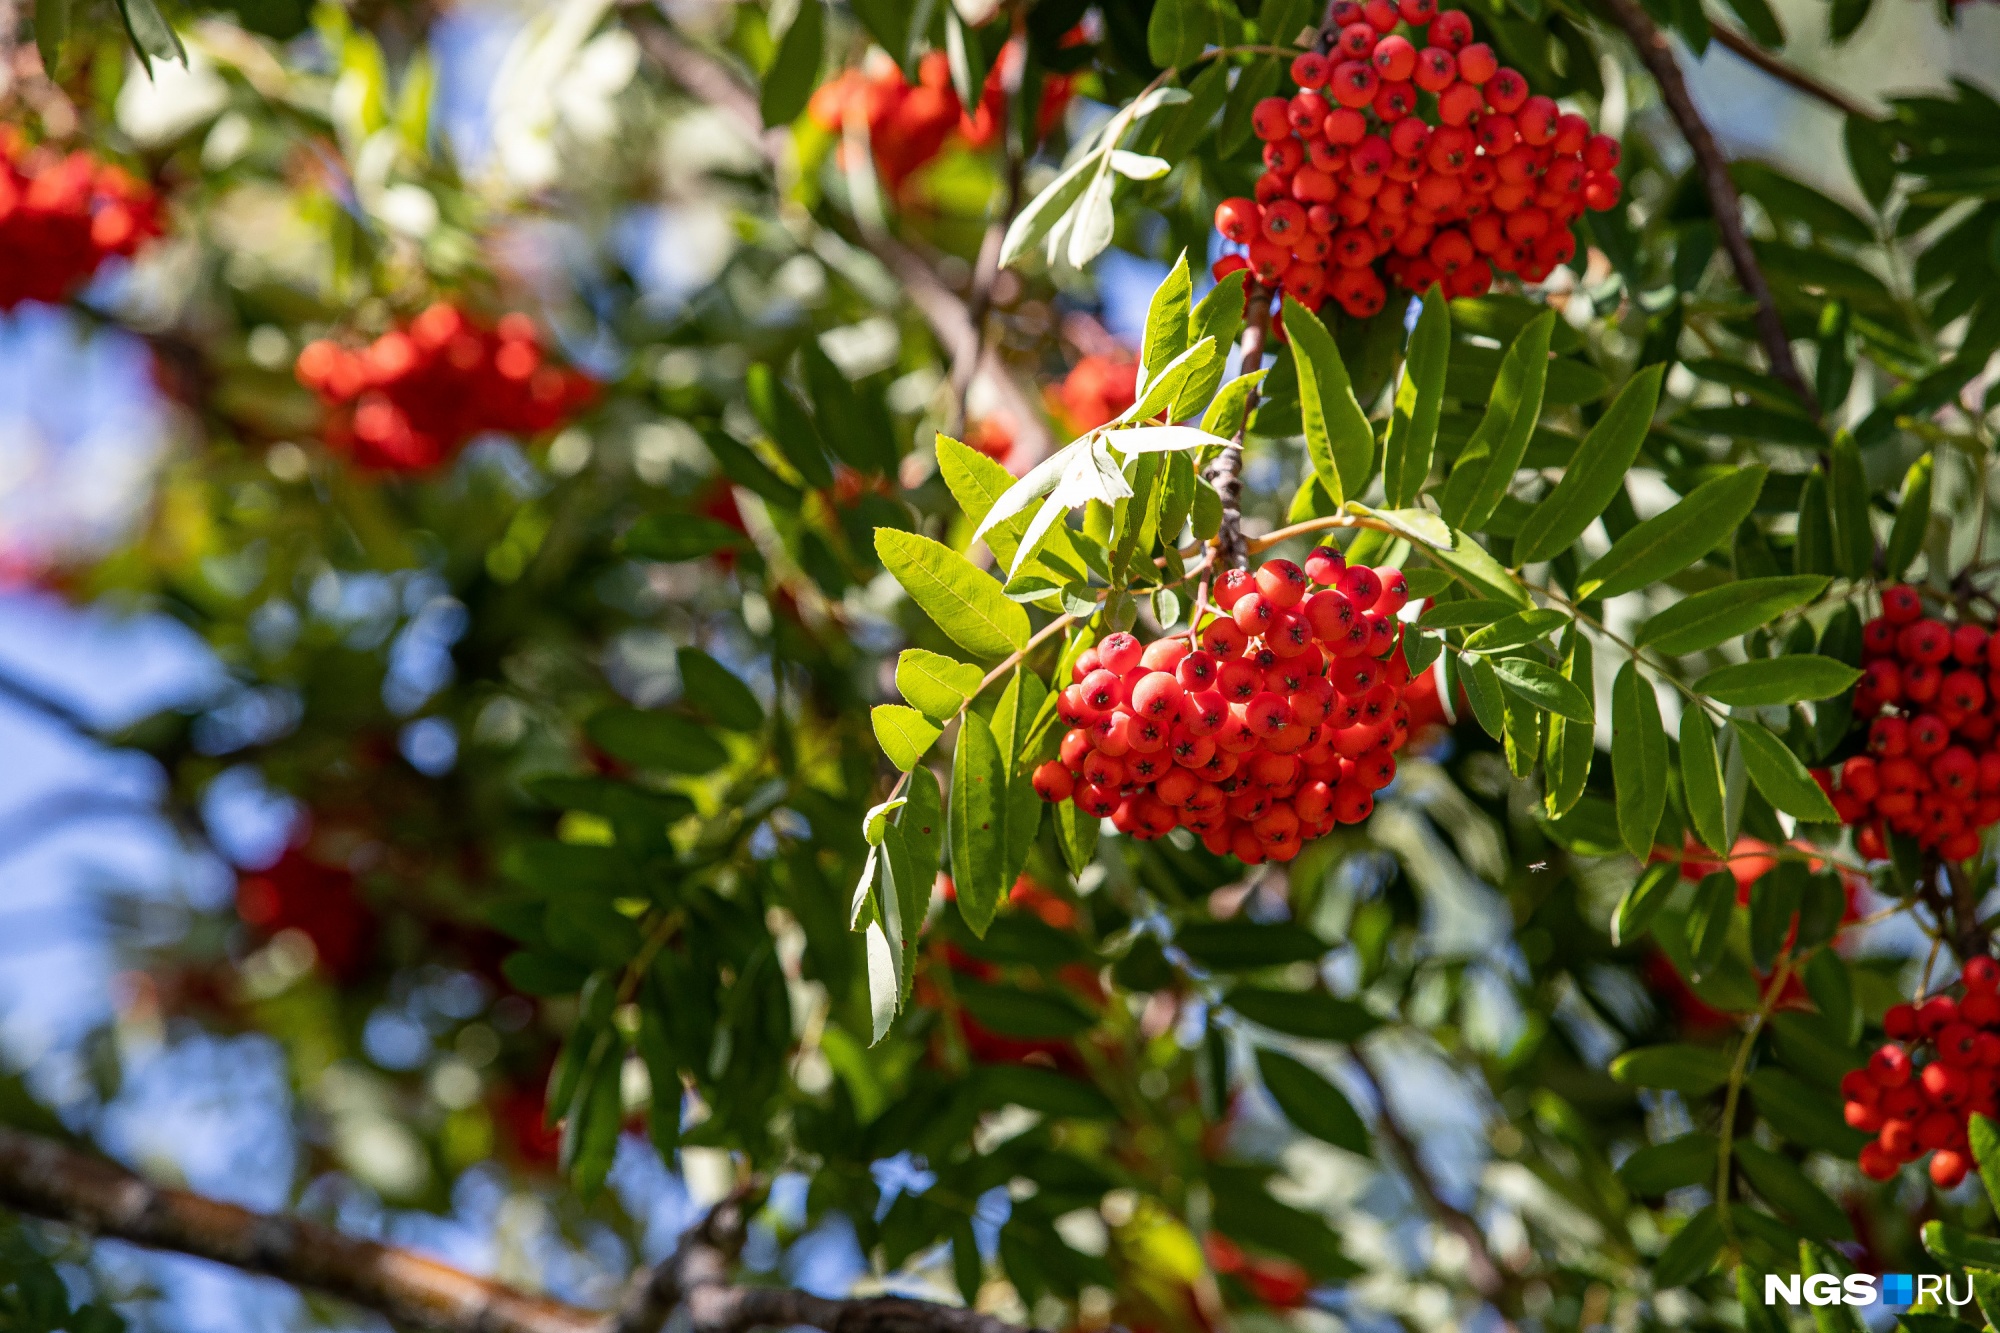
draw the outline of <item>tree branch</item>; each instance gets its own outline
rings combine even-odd
[[[1775,79],[1821,102],[1843,115],[1873,118],[1874,113],[1847,95],[1790,64],[1724,24],[1711,21],[1710,29],[1714,39],[1734,54]]]
[[[1241,528],[1242,457],[1247,428],[1258,401],[1257,387],[1252,386],[1246,397],[1243,417],[1230,443],[1225,446],[1207,473],[1220,498],[1222,515],[1216,541],[1220,562],[1233,569],[1247,566],[1247,552]],[[1238,375],[1253,373],[1261,368],[1270,315],[1268,293],[1253,283],[1245,287],[1250,312],[1239,343],[1241,354]]]
[[[182,1190],[156,1187],[114,1163],[42,1136],[0,1127],[0,1205],[102,1236],[209,1260],[328,1294],[380,1314],[394,1323],[452,1333],[656,1333],[677,1308],[686,1310],[694,1333],[746,1333],[758,1329],[804,1326],[830,1333],[1036,1333],[969,1309],[892,1296],[830,1299],[793,1289],[731,1285],[726,1279],[745,1224],[742,1195],[727,1201],[686,1235],[671,1258],[635,1281],[619,1311],[609,1314],[564,1304],[474,1276],[415,1252],[349,1236],[297,1217],[259,1213]]]
[[[858,242],[894,276],[933,332],[953,369],[955,385],[962,366],[974,368],[965,373],[965,386],[981,374],[994,386],[1001,410],[1013,419],[1015,439],[1028,457],[1038,459],[1052,451],[1054,441],[1046,422],[995,350],[980,335],[983,322],[915,250],[886,235],[865,231]],[[764,128],[755,95],[730,69],[711,56],[682,41],[642,0],[628,0],[623,11],[626,25],[648,58],[686,91],[732,115],[752,137],[774,169],[784,158],[789,136],[782,130]]]
[[[1798,367],[1769,283],[1760,269],[1743,222],[1741,202],[1723,153],[1697,110],[1667,38],[1636,0],[1604,0],[1604,5],[1632,41],[1638,55],[1658,84],[1663,100],[1693,152],[1714,216],[1719,235],[1742,286],[1757,304],[1756,327],[1770,365],[1770,373],[1787,386],[1816,419],[1821,412],[1817,399]]]
[[[1350,1054],[1370,1086],[1379,1109],[1378,1124],[1382,1134],[1404,1165],[1404,1171],[1423,1206],[1439,1225],[1461,1238],[1468,1250],[1468,1278],[1480,1296],[1501,1311],[1506,1327],[1513,1328],[1511,1317],[1517,1296],[1515,1279],[1498,1264],[1476,1219],[1444,1198],[1424,1167],[1418,1149],[1396,1116],[1378,1072],[1359,1045],[1349,1047]]]
[[[394,1322],[457,1333],[600,1333],[603,1317],[475,1277],[412,1252],[346,1236],[321,1225],[286,1216],[257,1213],[185,1191],[155,1187],[117,1165],[48,1139],[0,1128],[0,1202],[24,1212],[144,1246],[192,1255],[330,1294],[380,1313]]]

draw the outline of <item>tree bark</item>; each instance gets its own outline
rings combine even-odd
[[[0,1202],[27,1213],[152,1248],[188,1254],[333,1295],[382,1314],[393,1322],[457,1333],[600,1333],[602,1316],[481,1279],[412,1252],[346,1236],[318,1224],[282,1215],[262,1214],[185,1191],[155,1187],[121,1167],[51,1140],[0,1128]]]
[[[123,1167],[49,1138],[0,1127],[0,1205],[105,1237],[209,1260],[337,1297],[382,1315],[395,1324],[454,1333],[656,1333],[677,1309],[685,1309],[696,1333],[747,1333],[755,1329],[806,1326],[828,1333],[1029,1333],[1005,1322],[969,1309],[889,1296],[831,1300],[794,1289],[732,1285],[727,1279],[744,1220],[741,1198],[727,1201],[686,1236],[670,1259],[635,1280],[621,1309],[610,1313],[571,1306],[478,1277],[412,1251],[348,1236],[322,1225],[290,1216],[260,1213],[186,1191],[154,1186]]]
[[[1253,385],[1246,398],[1243,419],[1207,473],[1220,498],[1222,517],[1216,540],[1219,567],[1244,568],[1248,560],[1241,526],[1242,459],[1248,424],[1257,406],[1258,394]],[[1250,313],[1238,345],[1241,353],[1238,375],[1253,373],[1262,367],[1270,315],[1268,307],[1270,294],[1254,283],[1245,288]]]

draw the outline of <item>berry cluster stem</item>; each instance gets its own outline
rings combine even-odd
[[[1740,197],[1730,174],[1728,161],[1695,105],[1667,38],[1637,0],[1605,0],[1605,7],[1631,41],[1638,56],[1658,84],[1662,98],[1693,153],[1710,203],[1720,240],[1744,289],[1757,305],[1756,328],[1770,364],[1771,374],[1787,386],[1816,420],[1822,408],[1797,364],[1771,289],[1756,258],[1744,226]]]
[[[1229,444],[1225,445],[1208,473],[1221,501],[1221,521],[1216,540],[1219,562],[1238,569],[1247,567],[1248,552],[1241,529],[1242,458],[1247,427],[1258,401],[1257,388],[1253,385],[1246,396],[1243,416]],[[1259,285],[1248,286],[1249,314],[1239,343],[1240,357],[1239,375],[1252,374],[1262,367],[1270,314],[1268,295]]]

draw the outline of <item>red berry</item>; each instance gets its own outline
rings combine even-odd
[[[1457,51],[1459,77],[1469,83],[1482,86],[1497,73],[1499,68],[1498,61],[1491,47],[1484,43],[1471,43]]]
[[[1286,99],[1274,96],[1261,99],[1252,110],[1252,129],[1257,138],[1267,142],[1283,138],[1291,132],[1288,116],[1289,105]]]
[[[1058,761],[1052,760],[1044,763],[1036,769],[1031,780],[1033,788],[1043,801],[1053,803],[1068,799],[1074,791],[1074,781],[1070,772]]]
[[[1883,614],[1892,624],[1905,625],[1915,621],[1922,616],[1923,610],[1921,598],[1914,588],[1907,585],[1894,585],[1882,591]]]
[[[1262,234],[1262,208],[1252,199],[1233,197],[1218,205],[1215,217],[1216,230],[1227,240],[1239,244],[1247,244]]]

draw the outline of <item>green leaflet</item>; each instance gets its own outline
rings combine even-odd
[[[1692,702],[1683,707],[1679,733],[1683,799],[1696,836],[1713,851],[1723,855],[1730,846],[1723,771],[1716,743],[1714,727],[1705,709]]]
[[[1813,600],[1824,590],[1829,580],[1816,574],[1746,579],[1693,594],[1666,608],[1641,625],[1636,636],[1636,643],[1675,657],[1703,651],[1775,621],[1779,616]]]
[[[1189,347],[1189,318],[1192,306],[1192,283],[1186,254],[1184,250],[1156,289],[1150,302],[1144,329],[1139,376],[1139,388],[1142,395],[1153,379]]]
[[[1655,1289],[1664,1290],[1684,1285],[1707,1274],[1721,1253],[1727,1237],[1716,1206],[1711,1203],[1691,1216],[1653,1264],[1652,1278]]]
[[[1441,493],[1441,511],[1454,528],[1478,531],[1491,519],[1520,465],[1540,414],[1548,366],[1549,343],[1556,315],[1549,310],[1527,323],[1506,352],[1485,414],[1461,454]]]
[[[1665,364],[1644,368],[1627,383],[1601,419],[1590,430],[1556,487],[1534,506],[1515,541],[1513,557],[1516,566],[1547,560],[1571,546],[1619,492],[1644,440],[1658,402]]]
[[[1838,1104],[1793,1075],[1771,1064],[1749,1073],[1747,1084],[1760,1114],[1785,1137],[1802,1146],[1845,1156],[1853,1156],[1870,1137],[1846,1125]],[[1826,950],[1815,957],[1832,956]]]
[[[1803,764],[1780,739],[1760,724],[1740,718],[1733,723],[1751,784],[1777,809],[1809,822],[1837,823],[1837,816],[1830,802]]]
[[[915,709],[897,705],[877,705],[870,713],[877,742],[885,754],[898,769],[906,772],[913,769],[942,733],[940,728]]]
[[[1513,604],[1517,609],[1532,606],[1530,595],[1486,549],[1464,532],[1453,530],[1451,547],[1430,547],[1431,558],[1467,583],[1478,596]]]
[[[2000,1126],[1984,1115],[1973,1115],[1968,1126],[1968,1137],[1975,1163],[1990,1201],[2000,1208]]]
[[[1257,1050],[1258,1070],[1266,1087],[1288,1120],[1298,1129],[1335,1146],[1365,1157],[1370,1150],[1368,1129],[1352,1105],[1337,1087],[1306,1065],[1292,1057],[1270,1049]]]
[[[1612,763],[1618,824],[1622,841],[1630,854],[1643,860],[1652,854],[1655,836],[1665,806],[1667,751],[1664,731],[1653,685],[1628,661],[1620,670],[1613,685]]]
[[[897,960],[900,985],[899,1005],[909,999],[917,957],[917,943],[935,884],[946,825],[938,781],[928,768],[920,765],[911,771],[905,804],[885,831],[883,849],[886,854],[889,893],[885,895],[883,920],[895,928],[891,951]]]
[[[1616,1175],[1634,1193],[1644,1197],[1656,1197],[1689,1185],[1713,1183],[1716,1175],[1719,1140],[1711,1133],[1694,1132],[1639,1149],[1617,1168]]]
[[[1806,478],[1801,488],[1793,563],[1795,571],[1802,575],[1818,574],[1831,575],[1834,571],[1833,532],[1825,476],[1820,469],[1815,468]]]
[[[983,675],[977,667],[927,650],[905,649],[899,656],[895,676],[897,688],[906,700],[932,722],[941,726],[958,712],[978,688]]]
[[[1571,624],[1570,617],[1563,612],[1544,608],[1536,608],[1510,615],[1475,630],[1467,636],[1464,646],[1468,652],[1496,653],[1534,643]],[[1462,603],[1458,605],[1480,606],[1480,603]]]
[[[1850,579],[1863,579],[1873,568],[1875,553],[1875,542],[1869,514],[1870,491],[1859,448],[1851,434],[1842,431],[1835,438],[1830,455],[1829,490],[1833,522],[1834,565],[1838,573]]]
[[[1460,652],[1447,660],[1448,666],[1455,666],[1459,682],[1463,687],[1480,726],[1496,739],[1501,739],[1505,732],[1505,702],[1490,659]]]
[[[1269,372],[1268,366],[1251,373],[1237,376],[1221,387],[1205,411],[1201,421],[1201,428],[1209,433],[1231,439],[1243,428],[1251,394]]]
[[[1217,353],[1192,372],[1180,390],[1168,418],[1180,422],[1210,404],[1226,370],[1227,352],[1240,333],[1243,323],[1245,274],[1240,271],[1226,276],[1193,308],[1188,320],[1190,344],[1210,338]],[[1232,431],[1213,433],[1233,435]]]
[[[953,761],[948,820],[953,881],[960,913],[975,935],[984,936],[1012,882],[1004,877],[1007,844],[1008,780],[1007,765],[985,720],[969,710],[962,720]]]
[[[672,773],[694,774],[709,772],[727,762],[727,750],[697,722],[679,715],[613,706],[590,716],[584,728],[592,742],[614,757],[635,766]]]
[[[1609,1069],[1613,1078],[1629,1086],[1674,1090],[1692,1096],[1701,1096],[1723,1086],[1728,1080],[1731,1064],[1729,1054],[1720,1048],[1677,1044],[1667,1044],[1628,1051],[1612,1060]]]
[[[1551,817],[1561,816],[1574,806],[1584,790],[1595,749],[1594,725],[1573,722],[1557,713],[1549,718],[1545,764],[1545,808]],[[1592,648],[1587,638],[1573,625],[1565,633],[1562,643],[1563,675],[1582,692],[1594,692]]]
[[[817,80],[823,52],[824,7],[812,0],[800,5],[796,16],[779,42],[777,52],[762,78],[759,106],[765,125],[773,127],[790,123],[805,109]]]
[[[1853,1232],[1843,1209],[1789,1159],[1752,1141],[1738,1139],[1735,1145],[1735,1158],[1755,1191],[1777,1211],[1808,1234],[1824,1240],[1851,1240]]]
[[[1072,873],[1080,875],[1094,858],[1102,822],[1098,818],[1086,814],[1071,801],[1063,801],[1054,806],[1054,819],[1058,842],[1066,864]]]
[[[1697,886],[1687,921],[1687,936],[1691,979],[1698,980],[1708,975],[1721,960],[1728,938],[1737,898],[1737,885],[1733,876],[1725,870],[1718,870],[1704,877]]]
[[[1595,724],[1592,698],[1562,674],[1540,661],[1529,658],[1496,657],[1490,660],[1492,668],[1501,685],[1538,708],[1586,726]]]
[[[1886,576],[1891,579],[1901,578],[1921,549],[1929,528],[1932,491],[1933,456],[1927,452],[1913,463],[1906,474],[1886,551]]]
[[[1283,307],[1284,327],[1293,345],[1308,452],[1318,477],[1335,504],[1343,503],[1348,496],[1360,496],[1365,489],[1374,459],[1374,433],[1355,396],[1350,377],[1333,339],[1319,319],[1287,295]]]
[[[764,721],[763,708],[750,688],[734,673],[706,653],[694,648],[683,648],[677,652],[677,663],[682,682],[684,702],[697,708],[726,729],[743,732],[756,731]]]
[[[752,549],[750,539],[737,528],[703,515],[677,514],[654,514],[641,519],[626,533],[622,544],[625,551],[637,558],[665,562],[678,562],[704,557],[723,550],[744,551]]]
[[[1394,412],[1387,432],[1384,461],[1384,485],[1391,506],[1413,505],[1431,469],[1451,347],[1449,304],[1435,285],[1423,298],[1422,311],[1412,334],[1394,401]]]
[[[1695,680],[1693,690],[1726,705],[1742,707],[1783,706],[1801,702],[1825,699],[1849,689],[1863,674],[1859,669],[1818,654],[1800,654],[1770,659],[1756,659],[1716,669]]]
[[[1614,914],[1611,931],[1613,944],[1622,947],[1628,945],[1646,932],[1661,912],[1680,877],[1676,863],[1661,861],[1645,867],[1632,886],[1622,897]]]
[[[1612,597],[1667,579],[1698,561],[1732,535],[1754,507],[1767,471],[1761,466],[1744,467],[1703,484],[1667,510],[1643,522],[1616,540],[1610,549],[1580,573],[1577,593],[1584,597]]]
[[[1494,663],[1495,675],[1504,687],[1501,693],[1503,712],[1503,752],[1510,771],[1517,779],[1531,776],[1542,747],[1543,723],[1546,706],[1540,697],[1540,683],[1522,676],[1508,673],[1507,667],[1540,666],[1536,663],[1517,662],[1506,659],[1491,659]],[[1547,667],[1541,665],[1541,670],[1553,676]]]
[[[916,604],[956,642],[978,657],[998,658],[1023,647],[1029,636],[1029,621],[1024,609],[1004,596],[999,583],[957,553],[927,537],[887,528],[878,528],[875,542],[878,556]]]

